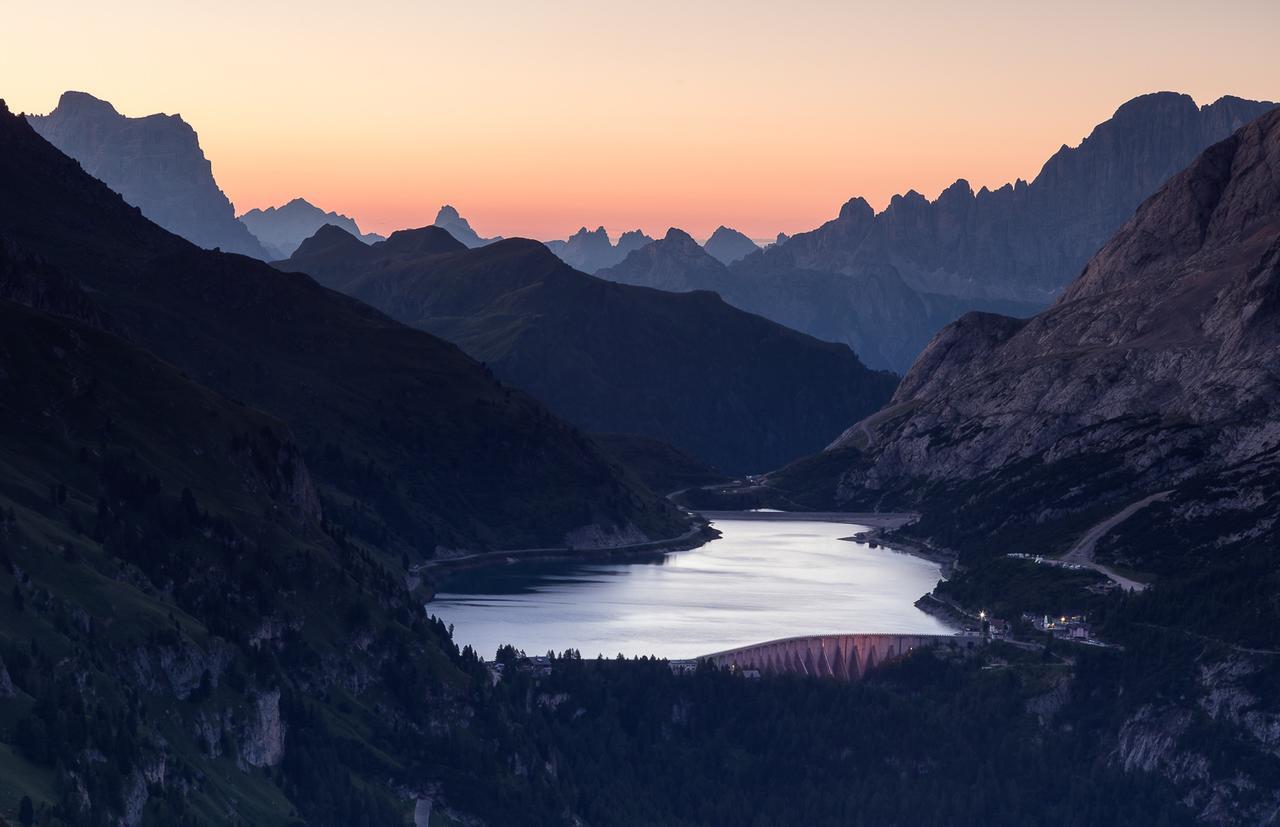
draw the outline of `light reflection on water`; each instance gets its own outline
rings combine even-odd
[[[908,555],[842,539],[863,530],[862,526],[801,520],[771,521],[721,519],[712,523],[724,536],[697,549],[669,554],[660,561],[592,564],[528,563],[460,573],[446,581],[427,610],[454,625],[457,644],[469,644],[489,659],[501,643],[511,643],[531,654],[577,647],[585,657],[652,655],[682,659],[747,644],[796,635],[863,632],[948,633],[947,626],[913,606],[915,599],[932,589],[940,576],[937,564]]]

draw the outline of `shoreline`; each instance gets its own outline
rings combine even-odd
[[[589,548],[555,547],[488,551],[424,561],[411,568],[410,575],[424,577],[433,572],[447,572],[498,565],[508,565],[521,562],[596,561],[616,559],[631,559],[700,547],[721,535],[704,520],[683,534],[675,537],[619,546]]]
[[[800,512],[778,511],[736,511],[703,510],[694,512],[708,520],[713,520],[798,521],[828,522],[864,526],[874,530],[897,529],[918,519],[919,515],[913,512]]]

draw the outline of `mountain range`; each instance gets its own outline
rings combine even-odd
[[[1280,475],[1280,381],[1274,368],[1280,355],[1280,110],[1274,110],[1208,149],[1139,208],[1048,309],[1026,320],[972,312],[942,330],[926,348],[884,409],[852,426],[822,454],[777,472],[770,480],[789,502],[799,498],[821,508],[925,508],[922,528],[977,556],[1030,544],[1052,548],[1101,518],[1139,503],[1141,516],[1111,532],[1096,551],[1114,564],[1170,577],[1202,573],[1261,553],[1272,567],[1280,533],[1273,500]],[[966,519],[958,525],[946,511],[962,502]]]
[[[304,273],[386,312],[394,318],[446,338],[489,366],[500,378],[534,394],[556,412],[588,431],[643,435],[660,440],[730,473],[768,470],[822,446],[847,425],[849,411],[871,412],[889,398],[895,381],[891,374],[869,371],[846,346],[824,343],[733,307],[707,291],[678,294],[611,283],[572,269],[535,240],[508,239],[471,251],[436,226],[394,233],[385,242],[367,246],[335,227],[324,227],[278,267]],[[684,235],[700,255],[708,255]]]
[[[271,261],[286,258],[305,240],[326,224],[337,226],[356,236],[366,243],[381,241],[384,237],[375,233],[363,233],[352,218],[332,211],[326,212],[302,198],[296,198],[279,207],[255,208],[238,217],[262,244]]]
[[[26,118],[36,131],[61,151],[80,162],[86,172],[104,182],[149,219],[201,247],[239,253],[266,260],[269,254],[245,226],[236,220],[234,207],[217,185],[194,130],[178,115],[156,114],[138,118],[124,117],[109,103],[82,92],[68,91],[62,95],[56,108],[47,115],[30,115]]]
[[[301,275],[286,275],[252,259],[202,250],[153,224],[39,136],[23,120],[5,113],[0,118],[0,178],[7,196],[0,205],[0,231],[10,248],[83,287],[94,308],[131,340],[185,371],[194,381],[281,418],[294,432],[332,519],[343,518],[383,546],[429,557],[438,549],[607,544],[680,534],[686,521],[632,479],[586,438],[522,393],[504,386],[450,343],[404,326]],[[515,485],[537,494],[518,500],[494,499],[497,488]]]
[[[617,263],[623,259],[631,252],[650,243],[653,239],[638,229],[625,232],[620,235],[615,245],[602,225],[593,231],[583,227],[565,240],[554,240],[546,242],[546,246],[562,260],[579,271],[591,274]]]
[[[632,261],[598,273],[601,277],[639,284],[684,282],[688,289],[722,289],[725,301],[823,339],[848,343],[870,366],[904,372],[936,331],[968,310],[985,310],[1026,317],[1045,307],[1143,200],[1206,147],[1275,106],[1228,96],[1200,108],[1188,96],[1165,92],[1141,96],[1122,105],[1111,119],[1097,126],[1077,148],[1062,146],[1033,180],[975,192],[961,179],[931,202],[913,191],[894,198],[879,215],[861,198],[850,199],[833,220],[733,263],[731,280],[699,263],[683,280],[673,277],[679,262]]]

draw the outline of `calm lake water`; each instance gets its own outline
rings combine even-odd
[[[689,658],[732,647],[797,635],[859,632],[948,633],[947,626],[916,608],[913,602],[932,589],[941,575],[937,564],[902,553],[842,539],[862,531],[865,527],[819,521],[722,519],[712,523],[724,536],[697,549],[668,554],[661,561],[598,564],[528,563],[460,573],[446,581],[427,611],[454,625],[457,644],[471,644],[484,658],[492,658],[500,644],[510,643],[532,655],[576,647],[585,657],[655,655],[670,658]]]

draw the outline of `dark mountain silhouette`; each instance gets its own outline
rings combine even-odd
[[[1273,498],[1280,475],[1280,385],[1274,369],[1280,356],[1280,114],[1277,109],[1211,147],[1149,199],[1097,254],[1051,308],[1026,321],[973,312],[941,331],[908,372],[889,407],[847,430],[823,455],[782,470],[773,482],[790,502],[799,496],[828,507],[921,506],[927,510],[923,530],[947,531],[950,543],[969,548],[1003,548],[1016,537],[1068,535],[1153,494],[1169,493],[1099,548],[1111,561],[1169,576],[1205,571],[1229,560],[1242,567],[1252,552],[1264,553],[1267,582],[1280,580],[1274,552],[1280,542]],[[963,502],[962,526],[946,512]]]
[[[587,547],[681,534],[687,521],[601,455],[588,438],[521,393],[504,387],[454,346],[402,325],[303,276],[284,274],[250,258],[204,251],[153,224],[39,136],[24,120],[0,112],[0,233],[10,247],[82,284],[96,305],[134,340],[209,388],[274,415],[289,425],[315,477],[326,515],[378,546],[419,557],[443,549],[572,545]],[[524,492],[518,499],[500,495],[512,488]]]
[[[387,241],[361,249],[337,239],[337,228],[328,228],[278,267],[303,271],[381,309],[393,317],[450,339],[494,369],[501,378],[534,394],[561,415],[590,431],[651,436],[730,472],[764,470],[802,454],[805,446],[819,446],[834,437],[841,410],[871,411],[892,393],[893,376],[868,370],[847,347],[821,342],[733,308],[708,292],[676,294],[609,283],[572,269],[538,242],[512,238],[477,250],[449,250],[432,228],[393,234]],[[716,263],[686,235],[674,230],[668,240],[685,239],[699,254]]]
[[[592,232],[583,227],[566,240],[549,241],[545,245],[562,260],[577,270],[591,274],[622,261],[631,252],[654,240],[639,230],[625,231],[614,245],[603,225]]]
[[[469,248],[480,247],[501,240],[500,236],[492,238],[482,238],[473,230],[466,218],[462,217],[454,207],[446,204],[440,208],[434,222],[434,226],[444,229],[460,242]]]
[[[710,236],[703,246],[708,253],[723,264],[728,265],[760,249],[758,245],[748,237],[740,232],[722,225]]]
[[[78,161],[86,172],[105,183],[154,222],[204,248],[217,248],[266,260],[269,254],[243,224],[236,221],[234,207],[214,181],[211,166],[200,147],[196,133],[179,115],[156,114],[137,118],[121,116],[111,104],[82,92],[68,91],[61,96],[57,107],[48,116],[28,115],[27,119],[42,136],[60,150]]]
[[[363,233],[352,218],[332,211],[326,212],[301,198],[295,198],[282,206],[251,210],[240,216],[240,220],[257,237],[273,260],[286,258],[294,252],[302,241],[314,235],[318,229],[326,225],[338,226],[367,243],[382,241],[384,237],[375,233]]]
[[[849,200],[835,219],[810,232],[798,234],[733,264],[732,289],[721,294],[731,304],[824,339],[846,342],[872,366],[904,371],[942,325],[973,309],[1026,317],[1045,307],[1143,200],[1206,147],[1275,105],[1229,97],[1200,108],[1186,95],[1158,93],[1130,100],[1077,147],[1064,147],[1047,162],[1036,179],[976,193],[960,179],[931,203],[915,191],[896,197],[879,216],[861,197]],[[684,279],[690,289],[718,287],[700,280],[706,271]],[[642,273],[628,272],[627,283],[645,283]],[[670,271],[661,278],[675,282]]]

